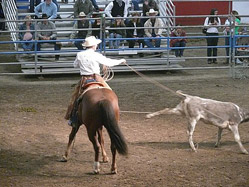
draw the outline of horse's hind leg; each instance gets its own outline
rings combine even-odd
[[[98,140],[100,144],[102,153],[103,161],[105,163],[109,161],[109,157],[108,159],[104,146],[104,142],[102,128],[101,128],[97,131],[98,133]]]
[[[111,173],[113,174],[117,174],[116,158],[116,149],[113,143],[111,143],[111,146],[112,158]]]
[[[94,170],[94,174],[98,174],[100,171],[99,155],[101,147],[100,149],[100,145],[98,140],[96,130],[95,132],[91,132],[87,129],[89,139],[92,143],[94,148],[95,154],[94,167],[93,165]]]
[[[79,126],[75,127],[73,127],[69,136],[69,140],[66,151],[65,150],[65,155],[63,157],[61,161],[63,162],[67,162],[68,158],[68,156],[70,153],[73,141],[75,140],[75,136],[79,129]]]

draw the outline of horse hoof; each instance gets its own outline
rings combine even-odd
[[[117,174],[117,169],[113,170],[112,169],[111,174]]]
[[[108,163],[109,162],[109,158],[108,157],[104,157],[106,158],[103,158],[103,163]]]
[[[64,155],[63,158],[59,161],[62,162],[67,162],[68,161],[66,157]]]
[[[99,174],[100,172],[100,170],[94,170],[93,173],[95,174]]]

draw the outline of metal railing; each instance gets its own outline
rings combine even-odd
[[[16,21],[17,19],[17,7],[15,1],[16,0],[2,0],[2,6],[5,16],[5,18],[7,22],[7,26],[9,30],[11,35],[12,41],[17,41],[17,33],[14,31],[18,30],[18,27],[17,22],[9,22],[12,21]],[[14,42],[15,48],[17,48],[17,44],[15,43]]]
[[[241,37],[248,38],[249,35],[236,35],[232,32],[227,36],[222,35],[216,36],[205,36],[199,33],[187,33],[187,37],[177,37],[180,38],[184,38],[190,40],[199,40],[209,38],[213,38],[217,37],[223,40],[226,38],[230,38],[229,45],[207,46],[201,45],[203,46],[193,45],[195,46],[188,45],[185,47],[171,47],[169,44],[171,39],[176,38],[170,36],[170,30],[175,29],[175,26],[169,27],[170,26],[163,27],[167,31],[159,38],[163,41],[164,45],[162,45],[158,48],[136,48],[132,49],[127,47],[124,49],[120,47],[119,49],[112,49],[108,48],[106,44],[111,40],[126,40],[124,41],[135,40],[131,38],[110,39],[106,34],[109,29],[115,30],[115,28],[108,28],[106,24],[111,18],[101,17],[103,18],[87,18],[90,20],[101,19],[101,27],[95,29],[103,33],[101,38],[104,45],[100,50],[104,53],[112,52],[118,55],[121,54],[129,54],[129,51],[136,50],[137,53],[158,52],[162,52],[167,55],[163,58],[165,64],[169,65],[172,58],[170,55],[170,51],[173,50],[182,49],[189,50],[193,49],[197,50],[211,48],[217,48],[224,49],[229,48],[229,56],[221,55],[216,58],[220,59],[229,59],[229,64],[226,66],[202,67],[196,67],[168,68],[169,69],[202,69],[207,68],[211,69],[224,68],[230,69],[232,73],[232,77],[235,77],[235,68],[248,68],[249,66],[243,67],[245,66],[236,67],[235,60],[241,57],[236,54],[236,49],[242,47],[236,43],[237,38]],[[72,53],[74,54],[79,51],[74,49],[66,50],[62,50],[60,51],[51,51],[47,50],[45,51],[36,51],[38,50],[30,51],[14,51],[12,52],[8,51],[4,52],[0,52],[0,54],[24,54],[22,53],[31,54],[35,54],[35,62],[34,60],[35,68],[35,73],[39,73],[37,67],[39,62],[36,55],[43,54],[66,54]],[[185,60],[206,59],[210,58],[206,56],[186,56],[183,58]],[[83,41],[83,39],[75,39],[71,40],[66,38],[65,39],[52,40],[48,42],[68,42]],[[198,25],[194,26],[181,26],[181,28],[185,29],[190,27],[197,28],[201,31],[202,26]],[[24,41],[3,41],[5,42],[0,42],[0,44],[13,43],[18,44]],[[38,39],[29,42],[34,42],[35,46],[39,43],[45,41],[37,40]],[[68,31],[73,29],[69,28],[65,30],[57,30],[57,32]],[[142,37],[144,38],[139,38],[140,40],[149,39],[156,39],[154,38]],[[77,20],[71,19],[60,20],[61,21],[75,21]],[[233,31],[235,26],[236,25],[228,25]],[[170,19],[173,17],[165,17],[159,16],[165,19]],[[6,32],[13,32],[17,33],[21,31],[3,31]],[[24,20],[18,20],[16,21],[7,21],[10,22],[19,22]],[[249,58],[249,53],[242,58]],[[220,15],[220,17],[227,17],[230,15]],[[243,45],[243,47],[249,48],[248,43],[247,45]],[[129,29],[127,26],[120,29]],[[36,23],[41,20],[34,20],[35,24]],[[247,25],[240,25],[240,27],[249,26]],[[86,29],[75,29],[78,30],[88,30]],[[182,16],[176,16],[173,18],[180,17]],[[36,33],[40,30],[35,30]],[[123,53],[124,50],[128,53]],[[191,17],[197,17],[196,15]],[[224,25],[220,26],[224,28]],[[140,27],[144,29],[146,27]],[[216,57],[210,57],[215,59]],[[58,21],[57,19],[53,21]],[[161,58],[158,60],[162,60]]]

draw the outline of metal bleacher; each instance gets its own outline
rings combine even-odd
[[[22,63],[22,72],[29,75],[36,74],[70,74],[79,73],[79,69],[73,67],[73,62],[78,51],[74,45],[69,45],[70,43],[68,40],[74,23],[73,16],[73,10],[74,0],[67,0],[70,1],[66,4],[61,2],[61,0],[56,0],[60,6],[60,11],[57,13],[63,18],[55,21],[57,32],[57,39],[62,45],[61,51],[54,52],[53,45],[49,44],[42,44],[41,53],[28,53],[24,52],[17,55],[17,60]],[[138,45],[133,49],[129,49],[126,42],[123,42],[123,46],[116,50],[111,50],[107,49],[102,51],[106,56],[113,58],[125,58],[130,66],[139,71],[155,71],[168,70],[180,67],[178,63],[184,59],[176,58],[173,54],[172,56],[167,48],[167,39],[161,45],[162,49],[158,50],[151,50],[147,48],[140,49]],[[18,14],[18,18],[21,19],[26,15],[29,14],[29,0],[17,0]],[[113,67],[114,72],[126,72],[131,71],[128,67],[124,65]],[[103,10],[109,1],[101,0],[97,0],[99,7]],[[54,57],[56,54],[60,55],[60,59],[56,61]],[[21,52],[24,50],[18,46],[17,51]],[[143,57],[138,56],[143,52]]]

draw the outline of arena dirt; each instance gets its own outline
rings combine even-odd
[[[218,128],[201,122],[197,125],[193,140],[198,143],[199,148],[197,153],[192,152],[188,143],[186,130],[187,122],[183,117],[168,115],[159,116],[151,119],[146,119],[144,113],[134,113],[130,111],[141,112],[151,112],[168,107],[173,107],[180,101],[178,97],[142,79],[134,74],[119,74],[109,83],[118,96],[121,110],[121,119],[119,124],[127,140],[129,148],[129,155],[125,157],[117,155],[118,175],[110,175],[110,163],[101,164],[101,171],[99,175],[92,175],[94,154],[92,146],[87,137],[86,131],[84,126],[79,130],[70,160],[66,163],[59,162],[65,150],[71,128],[63,118],[74,85],[79,77],[46,77],[40,78],[1,76],[0,81],[0,186],[21,186],[25,187],[32,186],[64,186],[102,186],[106,187],[113,186],[201,186],[249,186],[249,156],[241,154],[238,146],[235,142],[231,132],[225,130],[220,148],[214,148]],[[223,101],[231,101],[249,110],[249,80],[230,79],[226,70],[209,70],[207,71],[191,71],[151,73],[146,75],[174,90],[181,90],[186,93]],[[249,123],[244,123],[239,128],[241,138],[245,147],[249,152]],[[105,146],[109,157],[111,157],[110,147],[110,140],[105,130]]]

